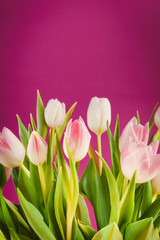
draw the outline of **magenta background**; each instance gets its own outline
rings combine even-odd
[[[121,130],[130,118],[139,110],[142,124],[148,121],[151,112],[154,106],[160,99],[160,4],[159,0],[145,1],[106,1],[96,0],[88,1],[84,0],[74,1],[40,1],[0,0],[0,74],[1,88],[0,101],[1,105],[0,130],[5,126],[9,128],[18,136],[18,132],[16,114],[18,113],[27,127],[30,111],[35,117],[36,94],[36,90],[39,89],[45,105],[50,98],[57,98],[61,101],[65,102],[68,110],[74,101],[79,101],[73,116],[76,119],[80,114],[86,122],[86,112],[90,100],[92,96],[104,97],[108,97],[112,106],[112,121],[111,128],[113,129],[117,113],[119,113],[121,122]],[[15,203],[16,197],[13,189],[11,179],[4,190],[5,195]],[[107,134],[103,134],[103,157],[109,162],[109,151],[107,143]],[[80,173],[85,168],[88,158],[80,163]],[[96,149],[96,138],[92,133],[92,144]]]

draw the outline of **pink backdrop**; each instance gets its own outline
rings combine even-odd
[[[86,112],[90,100],[92,96],[104,97],[108,97],[112,106],[112,120],[111,129],[114,126],[117,112],[120,116],[122,129],[131,117],[139,110],[142,124],[147,121],[154,106],[160,99],[160,4],[159,0],[145,1],[138,0],[134,1],[108,1],[96,0],[88,1],[84,0],[74,1],[63,1],[61,0],[53,1],[0,0],[0,69],[1,88],[0,101],[1,105],[0,130],[4,126],[9,127],[17,136],[18,134],[16,115],[18,113],[27,127],[30,111],[35,117],[36,90],[39,89],[45,105],[50,98],[56,98],[66,103],[67,109],[71,106],[73,102],[78,101],[77,107],[72,117],[77,118],[80,114],[86,122]],[[3,191],[10,200],[17,201],[13,188],[11,179]],[[102,136],[104,141],[103,148],[103,156],[109,162],[109,152],[107,142],[107,135]],[[87,158],[79,164],[81,173],[87,163],[88,158]],[[92,134],[92,144],[96,149],[96,137]]]

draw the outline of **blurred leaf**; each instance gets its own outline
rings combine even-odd
[[[65,230],[66,232],[65,225],[65,217],[63,208],[62,193],[62,168],[60,167],[57,179],[56,187],[55,192],[54,202],[55,214],[58,225],[59,228],[62,236],[63,240],[65,240]]]
[[[139,219],[141,212],[142,198],[144,186],[144,184],[141,184],[136,188],[135,193],[135,203],[134,212],[132,217],[132,221],[135,222]]]
[[[56,240],[56,239],[43,220],[43,218],[42,216],[36,207],[26,200],[23,195],[18,188],[17,193],[18,191],[18,197],[21,205],[29,223],[33,229],[37,234],[41,240]]]
[[[91,160],[91,157],[94,161],[95,166],[98,174],[99,174],[99,166],[97,158],[95,153],[90,144],[88,151],[88,153]]]
[[[10,230],[10,234],[11,240],[21,240],[16,232],[11,228]]]
[[[81,231],[85,239],[86,240],[91,240],[96,233],[95,229],[94,229],[89,225],[86,224],[80,221],[78,221],[78,224]]]
[[[88,209],[83,196],[80,194],[79,193],[79,198],[77,207],[76,211],[76,215],[79,220],[84,223],[90,226],[91,226],[91,224],[89,214]]]
[[[140,219],[148,218],[153,217],[154,220],[158,215],[160,212],[160,196],[157,197],[157,198],[145,212]]]
[[[155,219],[154,224],[155,229],[156,228],[159,228],[160,226],[160,215]]]
[[[122,172],[123,171],[120,171],[116,180],[117,186],[119,193],[119,199],[121,200],[123,186],[124,176]]]
[[[87,198],[91,203],[94,209],[95,216],[96,218],[98,230],[105,226],[109,223],[110,211],[110,201],[108,183],[104,168],[102,168],[102,175],[100,176],[98,175],[93,159],[91,159],[88,164],[81,178],[80,183],[80,190]]]
[[[30,136],[32,133],[31,125],[29,123],[28,126],[28,135],[30,139]]]
[[[7,240],[2,231],[0,229],[0,239],[3,240]]]
[[[107,129],[109,141],[110,147],[111,156],[111,160],[112,172],[115,178],[117,178],[118,175],[120,170],[120,158],[119,151],[117,147],[117,144],[114,139],[110,130],[109,125],[107,120]]]
[[[47,210],[49,219],[49,228],[52,232],[56,238],[57,239],[62,240],[61,234],[56,220],[55,211],[54,205],[55,193],[56,182],[54,181],[53,181],[50,188],[48,196],[47,206]]]
[[[127,224],[131,221],[134,210],[134,206],[135,192],[135,185],[136,171],[135,171],[129,184],[123,196],[122,197],[120,205],[120,213],[119,222],[118,224],[121,229],[124,229]]]
[[[152,238],[154,234],[155,237],[157,235],[154,233],[153,220],[152,218],[148,218],[146,219],[129,224],[126,229],[125,234],[125,240],[157,240],[160,238]]]
[[[107,181],[108,179],[109,193],[110,197],[111,211],[110,216],[109,223],[113,223],[114,222],[118,223],[120,207],[119,194],[116,181],[110,169],[105,161],[100,155],[100,154],[97,153],[98,155],[101,159],[104,165],[105,171],[106,171]]]
[[[6,224],[8,228],[14,228],[12,229],[16,230],[14,223],[9,212],[8,208],[6,204],[2,193],[2,189],[0,189],[0,199],[2,211],[3,216]]]
[[[44,107],[43,102],[40,95],[39,91],[37,91],[37,113],[36,111],[37,117],[37,131],[39,134],[40,135],[45,139],[47,134],[47,127],[44,116]]]
[[[19,134],[21,141],[23,144],[25,148],[26,150],[27,148],[27,147],[29,139],[29,135],[27,130],[23,124],[19,116],[17,115],[19,130]]]
[[[113,224],[110,224],[103,228],[98,232],[96,233],[92,239],[93,240],[123,240],[123,238],[121,232],[120,232],[118,227],[116,223],[111,223]]]

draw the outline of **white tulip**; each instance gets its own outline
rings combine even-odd
[[[158,128],[159,130],[160,128],[160,107],[159,107],[156,112],[154,116],[154,121],[156,125]]]
[[[46,106],[44,114],[45,114],[45,120],[47,124],[50,128],[54,128],[54,129],[63,125],[65,119],[66,111],[65,104],[63,103],[61,103],[57,100],[59,99],[51,99],[47,104],[47,106]]]
[[[152,188],[153,193],[160,194],[160,174],[153,179],[152,180],[151,182]]]
[[[88,126],[92,132],[93,131],[95,134],[99,135],[103,133],[107,130],[107,120],[110,126],[111,118],[111,106],[109,101],[107,98],[103,98],[93,97],[90,102],[87,113],[87,120]]]
[[[46,159],[47,155],[47,144],[43,138],[35,131],[33,131],[30,137],[27,149],[27,154],[30,160],[33,164],[37,165],[37,166],[41,164],[42,165]]]

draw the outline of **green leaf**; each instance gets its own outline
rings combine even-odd
[[[0,239],[3,240],[7,240],[2,231],[0,229]]]
[[[62,236],[63,240],[65,240],[65,230],[66,232],[65,225],[65,217],[63,209],[62,192],[62,168],[60,167],[57,179],[56,187],[55,192],[54,204],[55,212],[56,219]]]
[[[80,190],[86,197],[91,203],[94,209],[95,216],[96,218],[98,230],[105,226],[109,223],[110,211],[110,199],[109,194],[108,183],[104,168],[102,168],[102,175],[100,176],[98,175],[93,159],[91,159],[88,164],[81,178],[80,183]],[[100,202],[99,198],[100,199],[102,200]]]
[[[129,224],[126,228],[125,236],[125,240],[154,240],[158,238],[152,238],[153,234],[155,235],[154,230],[153,224],[153,220],[152,218],[149,218]]]
[[[79,228],[75,217],[73,218],[72,229],[72,240],[87,240],[85,239],[84,238]]]
[[[158,215],[160,212],[160,196],[157,197],[157,198],[145,212],[140,219],[148,218],[153,217],[154,220]]]
[[[39,91],[37,91],[37,130],[40,135],[45,139],[47,134],[47,127],[44,116],[44,107],[43,102],[40,95]]]
[[[45,221],[47,221],[44,210],[44,208],[43,208],[40,196],[38,196],[39,190],[35,188],[36,187],[38,186],[38,181],[36,185],[34,185],[25,173],[23,169],[21,167],[19,173],[18,187],[19,189],[22,193],[26,199],[26,200],[30,202],[40,211],[43,216],[44,218],[45,216]]]
[[[98,155],[101,159],[104,165],[104,167],[105,169],[108,182],[109,190],[110,199],[111,209],[110,218],[109,223],[113,223],[114,222],[118,223],[119,216],[120,204],[119,198],[119,194],[116,181],[110,169],[105,161],[100,155],[100,154],[97,153]]]
[[[137,124],[140,124],[140,118],[138,110],[137,113]]]
[[[140,184],[136,189],[135,192],[135,203],[134,212],[132,218],[132,222],[136,222],[139,218],[141,214],[141,208],[142,198],[143,194],[144,184]]]
[[[37,131],[37,128],[32,114],[30,114],[30,118],[32,127],[34,131]]]
[[[5,168],[1,163],[0,166],[0,188],[4,188],[3,187],[7,181]]]
[[[119,148],[119,137],[120,133],[119,124],[119,115],[117,115],[117,119],[115,127],[114,135],[114,139],[117,147],[118,150]]]
[[[11,240],[21,240],[16,232],[11,228],[10,230],[10,234]]]
[[[43,218],[42,216],[36,207],[26,200],[23,195],[20,191],[21,190],[17,189],[18,197],[21,205],[29,223],[33,229],[39,237],[42,240],[56,240],[56,239],[43,220]]]
[[[129,184],[123,196],[122,197],[120,205],[120,213],[119,222],[118,224],[121,229],[124,229],[126,225],[127,224],[131,221],[134,210],[134,206],[135,192],[135,185],[136,171],[135,171]]]
[[[30,181],[32,185],[32,190],[34,187],[34,190],[32,191],[36,192],[36,194],[38,197],[38,202],[42,204],[43,204],[43,198],[41,185],[40,180],[39,174],[38,167],[35,165],[30,161]],[[25,196],[23,192],[22,192],[24,196]],[[28,199],[27,199],[27,200],[31,201]]]
[[[59,141],[60,141],[62,136],[67,124],[68,123],[70,119],[74,109],[77,103],[74,103],[69,110],[66,115],[65,120],[62,126],[57,129],[57,133]],[[54,141],[53,150],[53,155],[54,157],[57,150],[57,137],[55,133],[54,138],[53,143]]]
[[[146,210],[151,206],[152,202],[152,188],[150,180],[149,182],[144,183],[144,186],[142,200],[141,211],[141,215],[143,215]]]
[[[76,211],[76,215],[79,220],[84,223],[90,226],[91,226],[91,224],[89,214],[88,209],[83,196],[80,194],[79,193],[79,198],[77,207]]]
[[[27,130],[23,124],[19,116],[17,115],[19,130],[19,134],[21,141],[23,144],[25,148],[26,150],[27,148],[27,147],[29,139],[29,135]]]
[[[155,229],[156,228],[159,228],[160,226],[160,215],[155,219],[154,224]]]
[[[157,107],[159,103],[157,103],[154,108],[151,114],[151,116],[149,120],[149,126],[150,128],[152,124],[152,120]]]
[[[30,136],[32,133],[31,125],[29,123],[28,126],[28,134],[30,139]]]
[[[109,141],[111,154],[111,160],[112,172],[115,178],[117,178],[118,175],[120,170],[120,160],[119,149],[117,148],[117,144],[114,139],[110,130],[109,125],[107,120],[107,129]]]
[[[14,223],[9,212],[8,208],[6,204],[2,193],[2,189],[0,189],[0,199],[2,211],[5,222],[8,228],[14,228],[12,229],[16,230]]]
[[[95,229],[94,229],[89,225],[82,223],[84,222],[78,221],[78,224],[81,231],[85,239],[85,240],[89,240],[93,238],[93,237],[96,233]]]
[[[108,225],[100,230],[100,231],[96,233],[92,239],[93,240],[123,240],[122,234],[120,232],[118,227],[116,223],[111,223],[113,224]]]
[[[124,178],[122,171],[120,171],[116,180],[117,186],[119,193],[119,199],[121,200],[123,186]]]
[[[18,210],[14,204],[9,201],[10,200],[5,199],[5,201],[7,205],[10,209],[15,215],[17,218],[19,222],[20,223],[24,226],[27,231],[30,231],[31,230],[29,226],[23,218],[18,211]]]
[[[62,239],[60,231],[56,220],[55,211],[54,205],[55,193],[56,182],[54,181],[53,181],[50,188],[48,196],[47,206],[47,210],[49,221],[49,228],[52,232],[56,238],[57,239],[61,240]]]
[[[54,178],[54,175],[52,163],[51,145],[51,131],[49,132],[48,145],[48,150],[47,159],[44,164],[45,172],[44,170],[45,174],[45,182],[47,183],[46,186],[46,196],[48,196],[48,191],[49,193],[50,186]]]

